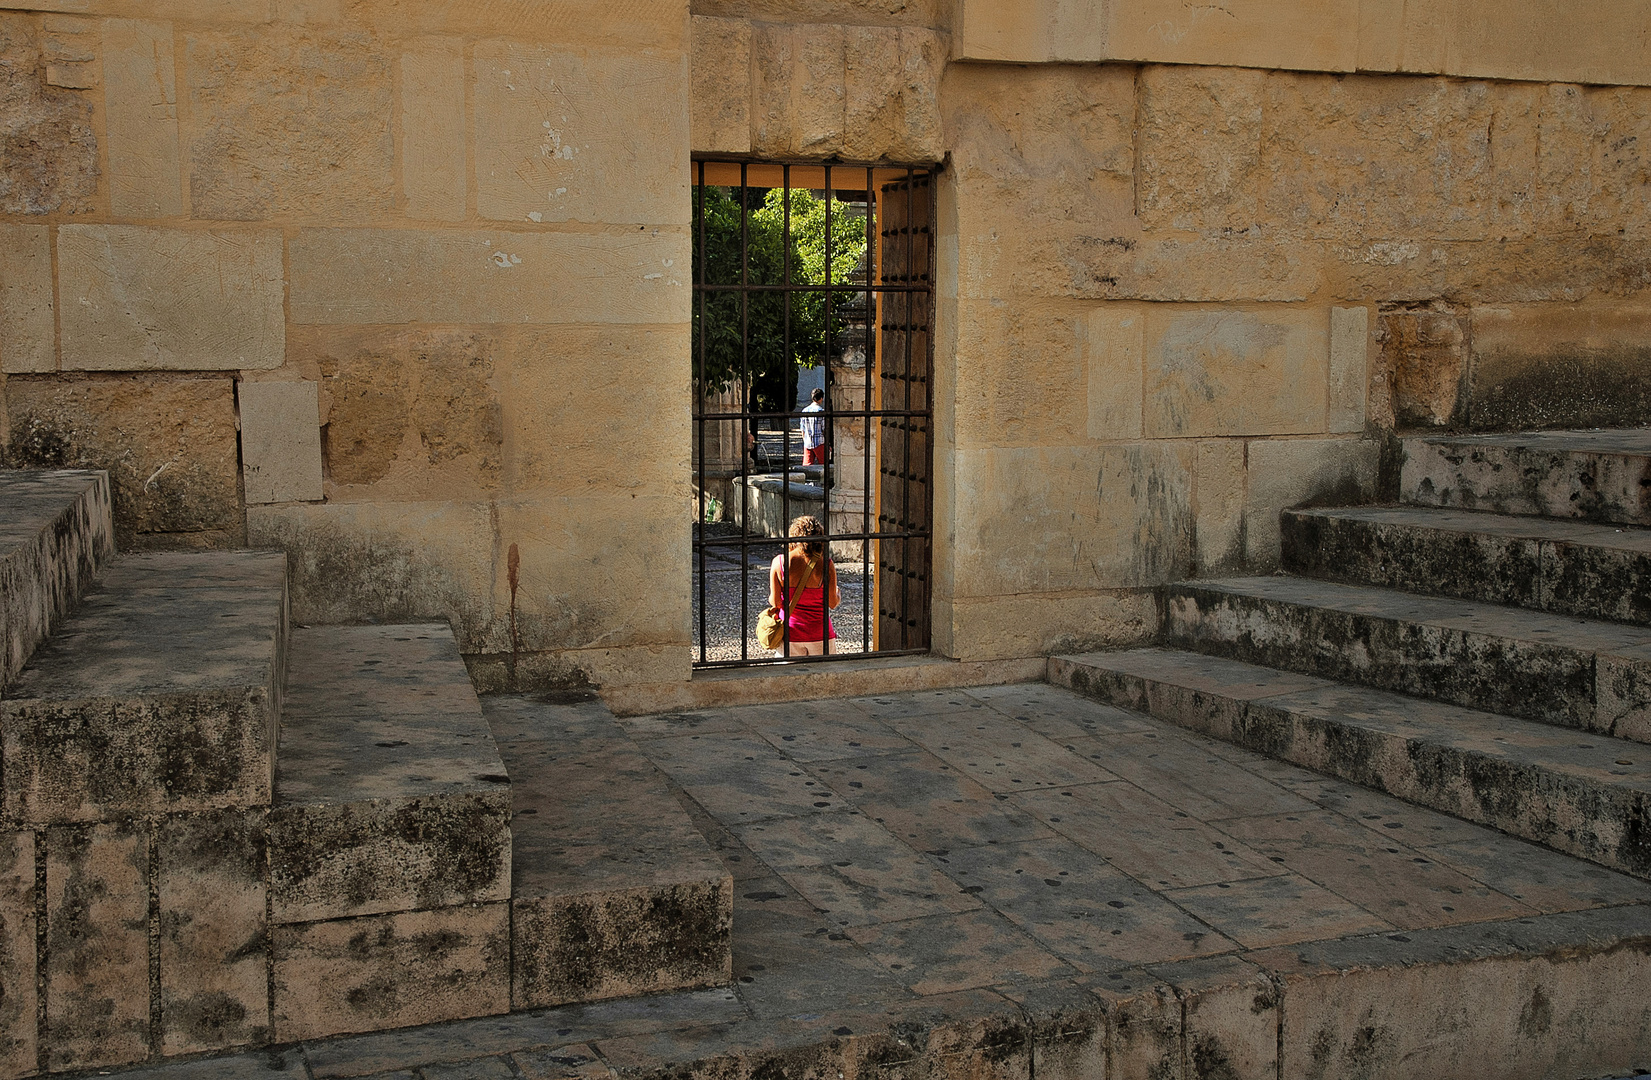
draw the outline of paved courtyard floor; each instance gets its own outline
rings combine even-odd
[[[266,1076],[271,1063],[317,1078],[379,1076],[386,1080],[590,1076],[727,1054],[741,1047],[847,1034],[906,1015],[997,1016],[1061,992],[1123,993],[1174,971],[1227,980],[1325,957],[1473,939],[1591,909],[1614,909],[1618,923],[1651,927],[1650,884],[1054,688],[1037,684],[727,709],[620,721],[637,744],[677,787],[681,801],[736,879],[733,987],[328,1040],[279,1052],[143,1071],[157,1078]]]

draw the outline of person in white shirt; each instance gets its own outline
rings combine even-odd
[[[804,444],[804,465],[824,465],[826,456],[825,439],[825,419],[819,415],[824,412],[823,402],[825,395],[823,389],[814,389],[810,404],[803,409],[803,416],[800,423]]]

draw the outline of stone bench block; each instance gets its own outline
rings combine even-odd
[[[120,573],[88,595],[81,608],[37,654],[0,703],[0,733],[5,755],[5,812],[11,820],[38,824],[101,820],[118,816],[268,805],[272,793],[275,729],[283,673],[286,608],[284,585],[231,583],[222,579],[252,563],[254,581],[268,582],[285,566],[278,553],[256,559],[207,553],[172,559],[173,565]]]
[[[1530,432],[1509,435],[1433,436],[1405,439],[1400,481],[1401,501],[1416,505],[1651,526],[1651,432],[1651,428]]]
[[[510,896],[510,783],[453,638],[447,625],[312,627],[293,632],[290,687],[283,712],[275,803],[270,815],[272,917],[278,925],[505,900]]]
[[[1551,726],[1372,689],[1307,678],[1239,661],[1167,649],[1145,649],[1051,658],[1050,680],[1110,704],[1147,710],[1155,717],[1299,766],[1365,786],[1645,878],[1651,878],[1651,838],[1643,826],[1651,812],[1651,754],[1644,745],[1596,735],[1585,737]]]
[[[0,689],[15,679],[40,642],[70,613],[114,551],[108,474],[100,471],[0,470]]]
[[[510,904],[493,903],[278,926],[272,930],[274,1040],[288,1042],[346,1033],[375,1031],[507,1012],[509,1008]]]
[[[670,792],[665,781],[601,704],[552,705],[516,699],[489,699],[485,708],[512,779],[514,851],[512,861],[513,956],[512,1008],[524,1009],[729,983],[731,976],[732,879]]]
[[[1651,529],[1481,512],[1397,506],[1285,511],[1282,516],[1285,567],[1292,572],[1325,580],[1398,589],[1607,620],[1651,624]]]
[[[1167,587],[1166,640],[1173,645],[1291,671],[1365,685],[1617,737],[1651,741],[1651,628],[1596,621],[1488,604],[1290,577],[1261,577],[1181,583]]]
[[[0,1076],[20,1076],[34,1071],[37,1065],[37,924],[36,919],[35,834],[31,831],[0,833],[0,987],[5,991],[0,996]]]

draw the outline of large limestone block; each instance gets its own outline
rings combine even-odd
[[[1333,307],[1330,314],[1329,397],[1328,431],[1334,434],[1362,432],[1366,423],[1369,358],[1374,332],[1370,310],[1364,307]]]
[[[64,225],[57,230],[62,366],[64,370],[216,370],[276,367],[282,362],[284,333],[282,241],[274,232],[222,233],[121,225]]]
[[[944,27],[950,15],[948,0],[695,0],[692,6],[696,14],[746,18],[764,22],[795,22],[906,26]]]
[[[46,830],[45,875],[46,953],[44,957],[45,1023],[49,1036],[44,1062],[49,1069],[96,1068],[140,1060],[148,1054],[150,1029],[149,936],[149,836],[141,821],[61,827]]]
[[[289,355],[295,368],[317,374],[321,389],[329,497],[341,501],[468,499],[497,489],[502,478],[504,435],[499,379],[507,337],[499,331],[368,328],[298,327],[289,339]]]
[[[49,226],[0,225],[0,373],[47,372],[56,370],[56,336]]]
[[[1304,439],[1296,440],[1256,440],[1247,445],[1247,483],[1244,505],[1245,554],[1252,569],[1264,570],[1278,566],[1281,556],[1280,510],[1289,507],[1307,505],[1347,505],[1370,501],[1375,495],[1380,455],[1379,442],[1356,439]]]
[[[536,0],[530,5],[491,2],[430,4],[427,0],[364,0],[349,5],[351,20],[384,36],[442,35],[505,38],[527,41],[568,41],[625,47],[684,50],[687,43],[687,4],[682,0],[630,0],[622,5],[593,5],[584,0]],[[234,0],[249,6],[262,6],[266,12],[255,21],[267,20],[267,0]],[[168,3],[187,3],[191,0],[164,0]]]
[[[847,96],[845,27],[838,25],[806,25],[788,21],[781,24],[759,23],[754,27],[752,41],[752,91],[751,150],[758,155],[779,158],[825,158],[843,152]]]
[[[685,227],[634,227],[597,233],[547,233],[326,229],[304,229],[289,244],[291,319],[298,324],[392,324],[414,322],[487,323],[688,323],[690,238]]]
[[[1538,221],[1545,231],[1619,234],[1643,240],[1651,226],[1640,209],[1647,180],[1644,159],[1630,148],[1651,142],[1651,90],[1641,88],[1551,85],[1540,88],[1538,121]]]
[[[494,620],[495,529],[487,502],[332,503],[247,508],[248,545],[283,550],[288,556],[290,596],[294,621],[327,624],[372,622],[403,623],[443,618],[451,620],[463,652],[509,651],[508,635],[491,636]]]
[[[1146,313],[1138,308],[1118,308],[1111,305],[1088,312],[1078,325],[1080,355],[1087,384],[1087,434],[1090,439],[1137,439],[1142,435],[1143,410],[1143,359]]]
[[[947,38],[929,29],[856,26],[845,29],[845,102],[843,156],[854,161],[892,160],[910,163],[938,161],[945,155],[939,99],[940,82],[948,51]]]
[[[1467,417],[1470,427],[1483,430],[1513,430],[1542,428],[1626,427],[1643,425],[1651,414],[1651,310],[1642,303],[1596,303],[1475,308],[1469,313],[1471,358],[1467,371]]]
[[[688,94],[687,56],[674,51],[549,48],[512,42],[484,42],[473,49],[477,208],[482,217],[512,222],[567,221],[684,225],[690,213],[688,186],[689,123],[683,100]]]
[[[244,495],[247,504],[321,500],[322,496],[322,467],[317,383],[306,381],[241,382],[237,395],[240,420]]]
[[[172,815],[160,822],[156,837],[156,894],[159,922],[159,974],[162,1053],[179,1054],[266,1043],[269,1039],[264,810]]]
[[[504,1013],[509,1010],[510,950],[509,903],[495,903],[281,926],[272,929],[275,1040],[286,1042]]]
[[[1100,394],[1122,400],[1090,402],[1097,389],[1089,380],[1089,366],[1098,365],[1104,372],[1114,360],[1127,368],[1128,358],[1109,351],[1106,333],[1091,326],[1090,314],[1072,303],[963,300],[958,302],[958,347],[953,429],[955,443],[960,447],[1049,445],[1069,446],[1097,438],[1127,438],[1127,380],[1115,380]],[[1091,436],[1092,413],[1105,431],[1115,411],[1126,430]],[[1138,410],[1140,380],[1138,347],[1134,383]],[[1133,435],[1139,436],[1138,418]]]
[[[1149,310],[1144,351],[1144,432],[1149,438],[1230,435],[1319,433],[1326,429],[1329,321],[1323,309],[1287,306],[1235,310],[1164,306]]]
[[[1449,309],[1385,311],[1377,317],[1381,368],[1387,377],[1394,420],[1399,428],[1440,427],[1461,419],[1465,410],[1464,381],[1469,361],[1470,322],[1462,313]]]
[[[1261,221],[1260,200],[1264,190],[1263,139],[1268,73],[1261,70],[1151,66],[1141,70],[1139,127],[1140,214],[1148,227],[1248,229]]]
[[[960,0],[955,4],[953,54],[956,59],[1023,62],[1090,61],[1108,57],[1107,39],[1112,21],[1110,7],[1067,0],[1038,0],[1017,4],[996,3],[991,0]]]
[[[132,19],[109,19],[102,24],[102,62],[109,171],[110,208],[115,215],[126,218],[165,218],[182,216],[184,208],[177,107],[173,28],[171,23]]]
[[[184,39],[184,67],[189,88],[188,168],[191,211],[194,217],[231,220],[300,219],[363,220],[394,210],[394,145],[392,129],[392,64],[385,51],[368,34],[357,31],[326,32],[276,24],[231,32],[194,32]]]
[[[987,298],[1011,295],[1108,296],[1141,237],[1135,213],[1133,136],[1135,93],[1133,72],[1118,67],[1027,71],[992,67],[954,66],[946,71],[943,96],[945,144],[953,151],[947,183],[954,185],[958,225],[958,292],[961,297]]]
[[[8,466],[107,469],[112,486],[116,546],[238,546],[241,534],[233,382],[228,378],[149,375],[63,380],[12,376],[5,385],[11,438],[5,459]]]
[[[41,10],[39,4],[28,4],[28,11],[0,11],[0,62],[6,75],[0,81],[0,186],[0,213],[33,215],[90,210],[99,183],[98,144],[92,121],[93,105],[86,94],[48,84],[40,22],[30,11]]]
[[[690,149],[702,153],[749,154],[751,147],[751,123],[752,76],[751,71],[752,26],[747,20],[714,18],[695,14],[692,20]]]
[[[463,220],[466,214],[467,179],[465,141],[465,67],[461,43],[450,39],[427,39],[411,44],[398,60],[400,119],[401,181],[409,217],[445,221]]]
[[[690,555],[688,536],[662,533],[658,523],[673,519],[687,504],[686,496],[644,496],[619,493],[609,496],[572,497],[501,503],[498,513],[500,547],[518,552],[517,589],[510,588],[508,559],[499,561],[495,583],[495,611],[505,613],[513,596],[516,639],[523,650],[602,648],[641,645],[683,645],[689,643]]]
[[[10,1077],[32,1073],[37,1067],[36,921],[35,832],[26,831],[0,834],[0,983],[6,991],[0,1002],[0,1070]]]
[[[1151,640],[1157,632],[1158,617],[1151,589],[1095,592],[1081,595],[1028,595],[936,600],[933,605],[933,636],[935,652],[960,661],[978,661],[1125,647]]]
[[[1202,576],[1240,567],[1244,558],[1243,532],[1246,474],[1246,447],[1243,439],[1212,439],[1198,442],[1195,481],[1196,570]]]
[[[1095,447],[962,450],[955,453],[956,523],[953,576],[956,596],[982,596],[1144,586],[1182,576],[1190,565],[1192,530],[1192,453],[1187,444],[1148,442]]]
[[[511,434],[510,453],[504,471],[510,490],[520,495],[535,492],[553,496],[676,495],[687,470],[693,434],[682,390],[689,382],[686,327],[573,327],[514,335],[509,341],[505,368],[501,375],[504,427]],[[623,453],[615,453],[614,406],[641,421],[626,430]]]

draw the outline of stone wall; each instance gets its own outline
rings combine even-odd
[[[451,618],[478,680],[678,685],[689,675],[688,534],[669,529],[689,500],[689,161],[692,151],[803,160],[940,163],[934,641],[946,655],[982,660],[1141,639],[1155,631],[1154,586],[1181,577],[1275,566],[1281,506],[1372,497],[1384,440],[1395,428],[1641,423],[1651,400],[1646,157],[1651,128],[1643,4],[1590,0],[1588,18],[1546,0],[1526,0],[1506,33],[1485,33],[1484,4],[1079,3],[1056,0],[655,0],[616,5],[395,0],[0,0],[0,432],[7,462],[109,468],[122,547],[276,545],[290,552],[300,621]]]

